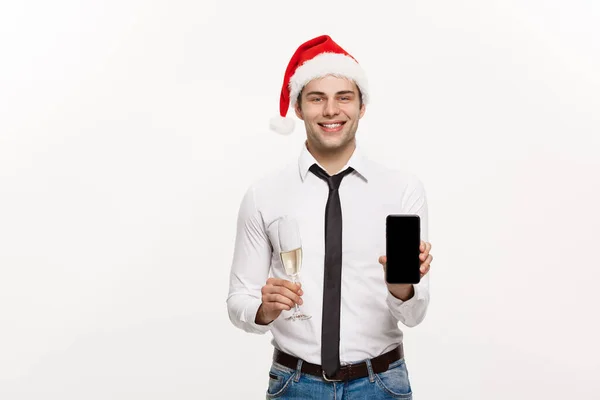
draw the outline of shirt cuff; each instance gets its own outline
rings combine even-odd
[[[257,324],[255,322],[256,315],[259,308],[262,303],[261,299],[253,299],[250,303],[246,308],[243,315],[244,321],[252,332],[259,334],[263,334],[270,330],[272,322],[267,325],[263,325]]]
[[[393,309],[393,310],[397,310],[401,312],[405,309],[409,308],[413,305],[417,303],[424,298],[424,293],[422,288],[417,284],[413,284],[414,292],[413,296],[409,299],[405,301],[397,298],[388,291],[387,296],[387,300],[389,307]]]

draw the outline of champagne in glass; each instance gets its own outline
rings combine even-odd
[[[279,244],[281,251],[280,255],[286,274],[290,276],[296,284],[302,264],[302,248],[299,230],[297,223],[293,218],[286,216],[280,219],[278,223]],[[291,321],[300,320],[305,320],[312,317],[305,314],[301,311],[299,306],[296,303],[294,313],[286,319]]]
[[[287,274],[293,278],[296,278],[299,273],[301,268],[302,258],[302,247],[286,252],[281,252],[281,257],[283,265]]]

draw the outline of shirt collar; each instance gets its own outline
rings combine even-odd
[[[367,160],[365,156],[361,151],[357,142],[355,150],[345,166],[339,172],[343,171],[349,167],[351,167],[368,182],[369,172],[367,164]],[[309,168],[315,163],[325,170],[323,167],[308,150],[307,146],[307,142],[306,140],[302,146],[302,150],[299,159],[299,173],[303,182],[309,172]]]

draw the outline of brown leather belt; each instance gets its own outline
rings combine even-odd
[[[366,362],[344,365],[339,369],[335,376],[331,377],[326,377],[320,365],[313,364],[303,361],[300,372],[320,377],[328,381],[333,381],[337,382],[346,381],[369,376],[369,374]],[[403,348],[403,344],[390,351],[370,360],[372,367],[374,373],[381,373],[387,371],[390,364],[404,357]],[[299,358],[280,351],[276,348],[274,351],[273,360],[282,365],[295,370],[298,364]]]

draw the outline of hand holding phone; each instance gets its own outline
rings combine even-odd
[[[393,214],[386,217],[386,256],[387,260],[386,273],[386,281],[390,284],[419,284],[421,275],[420,268],[420,246],[421,242],[420,235],[420,217],[415,214]]]

